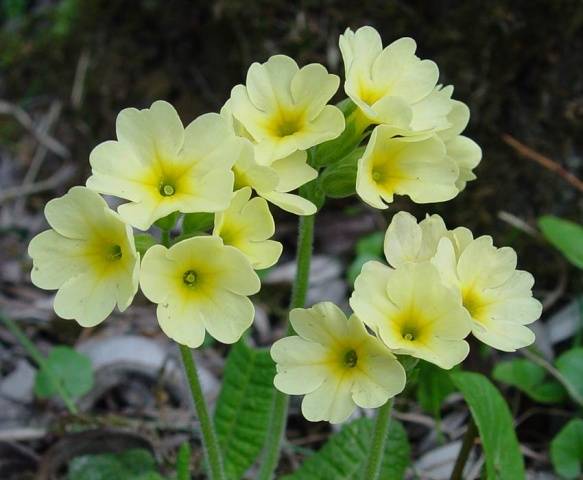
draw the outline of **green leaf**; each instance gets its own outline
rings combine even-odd
[[[214,213],[189,213],[184,215],[183,224],[182,223],[183,234],[191,235],[190,234],[207,232],[214,224]]]
[[[559,432],[551,442],[550,449],[550,454],[552,463],[555,470],[561,477],[568,479],[575,479],[580,478],[582,470],[583,460],[583,420],[579,419],[573,419]]]
[[[301,186],[299,190],[299,195],[308,200],[312,202],[316,207],[319,211],[322,208],[325,202],[326,198],[325,192],[322,190],[321,185],[318,178],[317,178]]]
[[[178,219],[180,215],[180,212],[176,211],[162,218],[158,219],[155,223],[157,227],[164,231],[168,231],[172,230]]]
[[[92,366],[89,358],[68,347],[61,346],[53,348],[41,367],[36,376],[35,383],[35,391],[36,395],[42,398],[50,397],[58,394],[58,386],[53,383],[53,381],[58,382],[65,391],[69,394],[71,398],[78,398],[87,393],[92,388],[94,380]]]
[[[525,479],[524,464],[515,432],[511,414],[505,401],[496,388],[486,377],[478,373],[462,372],[453,372],[450,376],[454,384],[462,393],[468,405],[478,429],[486,458],[487,480],[516,480]]]
[[[545,238],[554,246],[574,265],[579,268],[583,269],[583,227],[577,223],[573,222],[549,215],[539,218],[538,224]]]
[[[191,450],[189,442],[183,442],[180,447],[177,457],[176,464],[177,480],[191,480],[190,471]]]
[[[583,348],[578,347],[567,351],[557,358],[556,362],[556,367],[565,379],[579,395],[579,397],[583,397]]]
[[[361,238],[357,241],[355,250],[356,250],[357,255],[369,254],[379,257],[383,254],[384,240],[385,235],[384,232],[375,232]]]
[[[157,471],[157,467],[155,459],[149,451],[142,449],[132,449],[124,452],[115,454],[111,453],[89,455],[85,455],[74,458],[70,463],[67,480],[113,480],[117,479],[132,480],[164,480]]]
[[[328,197],[335,198],[343,198],[354,194],[356,186],[357,167],[357,163],[364,153],[364,146],[354,150],[344,158],[333,164],[325,168],[320,175],[319,179],[323,190]]]
[[[149,248],[158,243],[156,239],[152,235],[145,233],[139,234],[134,234],[134,241],[136,249],[142,258],[146,252]]]
[[[243,338],[231,348],[226,364],[222,388],[218,400],[215,415],[215,424],[224,459],[225,469],[228,478],[240,478],[255,461],[262,449],[268,429],[274,392],[273,383],[275,372],[275,366],[268,351],[249,348]]]
[[[420,362],[417,393],[419,402],[421,406],[426,412],[431,413],[434,417],[439,418],[440,414],[441,405],[444,399],[450,394],[456,390],[447,371],[427,362]]]
[[[501,362],[497,364],[493,372],[493,378],[498,381],[516,387],[536,402],[547,404],[559,403],[564,400],[566,393],[562,385],[553,379],[549,379],[544,368],[526,359],[515,359],[509,361]]]
[[[333,435],[320,450],[306,459],[297,471],[282,478],[282,480],[350,480],[359,478],[366,464],[373,428],[373,420],[366,418],[361,418],[344,425],[340,432]],[[397,420],[391,420],[388,436],[379,478],[386,480],[400,480],[404,477],[405,471],[410,462],[410,448],[405,430]]]

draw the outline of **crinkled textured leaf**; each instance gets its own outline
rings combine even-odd
[[[320,451],[307,458],[297,471],[290,475],[285,476],[282,480],[350,480],[359,478],[365,466],[369,449],[369,444],[372,437],[373,423],[371,419],[361,418],[345,425],[340,432],[332,436]],[[405,430],[397,420],[391,420],[388,437],[379,478],[386,480],[400,480],[404,477],[405,471],[410,462],[410,448]]]
[[[583,420],[579,419],[573,419],[559,432],[551,442],[550,451],[551,458],[555,471],[562,477],[568,479],[575,479],[580,478],[582,470],[583,460]]]
[[[560,356],[556,361],[557,368],[569,384],[576,390],[580,397],[583,397],[583,348],[574,348],[567,351]]]
[[[453,372],[450,376],[454,384],[462,393],[467,403],[478,428],[486,459],[487,480],[516,480],[525,478],[524,463],[515,432],[512,416],[505,401],[493,384],[484,376],[478,373],[462,372]]]
[[[548,378],[547,374],[544,368],[526,359],[516,359],[508,361],[501,362],[497,364],[493,372],[493,378],[499,381],[517,388],[535,401],[548,404],[561,402],[565,397],[566,393],[564,388],[555,380]]]
[[[58,387],[54,385],[53,380],[59,382],[64,390],[68,393],[71,398],[78,398],[85,394],[92,388],[94,380],[93,372],[90,360],[87,356],[83,355],[68,347],[61,346],[53,348],[46,359],[44,364],[37,373],[35,381],[35,394],[42,398],[50,397],[58,394]]]
[[[117,479],[132,480],[164,480],[157,471],[156,462],[151,453],[142,449],[132,449],[121,453],[115,454],[111,453],[91,455],[85,455],[74,458],[69,465],[68,480],[113,480]]]
[[[583,269],[583,226],[573,222],[549,215],[541,217],[538,222],[541,230],[546,239],[562,252],[565,257],[574,265]]]
[[[225,470],[228,478],[240,478],[255,461],[263,447],[270,419],[270,411],[274,394],[273,381],[275,373],[275,366],[267,350],[259,350],[248,347],[243,339],[232,347],[227,360],[221,392],[218,399],[215,415],[215,424],[224,459]]]

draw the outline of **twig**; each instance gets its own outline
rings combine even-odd
[[[55,388],[59,396],[63,401],[71,414],[77,414],[78,410],[73,400],[58,380],[53,374],[51,368],[47,368],[46,359],[33,343],[29,340],[25,334],[15,322],[0,312],[0,320],[6,325],[7,329],[11,332],[27,353],[37,364],[40,368],[44,370],[47,376]]]
[[[502,134],[502,140],[517,151],[521,155],[537,163],[547,169],[557,174],[570,184],[581,192],[583,192],[583,181],[567,170],[561,165],[542,154],[525,145],[510,135],[506,134]]]
[[[572,385],[557,369],[544,359],[527,349],[521,349],[520,352],[528,359],[542,367],[564,387],[572,400],[580,406],[583,407],[583,398]]]
[[[45,159],[49,150],[45,145],[39,142],[31,163],[22,181],[22,187],[28,186],[32,184],[36,178]],[[51,105],[48,112],[41,122],[37,130],[42,134],[50,134],[51,130],[59,118],[62,106],[60,101],[54,101]],[[25,205],[25,201],[24,197],[21,197],[15,206],[14,209],[15,218],[20,218],[24,210]]]
[[[52,189],[69,179],[75,171],[75,169],[71,164],[62,168],[45,180],[25,186],[20,186],[6,189],[0,192],[0,204],[1,204],[13,198],[25,195],[29,195]]]
[[[76,69],[71,96],[71,103],[74,109],[77,110],[81,107],[83,99],[85,87],[85,81],[91,57],[88,50],[84,48],[79,58]]]
[[[48,430],[45,428],[24,427],[20,428],[17,428],[5,430],[0,430],[0,441],[12,442],[16,442],[36,440],[42,438],[47,434]]]
[[[415,413],[411,413],[395,411],[393,413],[393,417],[401,421],[425,426],[431,429],[436,428],[436,421],[428,416]]]
[[[541,238],[540,233],[533,227],[524,220],[513,214],[506,211],[502,210],[498,212],[498,218],[513,227],[535,238]]]
[[[69,150],[61,143],[46,133],[40,131],[35,125],[30,115],[22,108],[8,101],[0,99],[0,114],[10,114],[25,128],[35,136],[38,142],[42,144],[51,151],[60,157],[66,159],[70,158],[71,155]]]

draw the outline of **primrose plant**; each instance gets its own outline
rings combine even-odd
[[[419,358],[447,370],[461,363],[469,353],[468,334],[492,347],[509,352],[532,344],[535,336],[527,326],[541,315],[541,304],[532,296],[533,276],[516,268],[517,258],[511,247],[496,248],[489,236],[476,237],[465,227],[448,229],[440,216],[432,214],[419,222],[407,212],[394,213],[384,239],[385,263],[370,261],[364,265],[350,297],[351,316],[329,301],[305,307],[315,216],[326,199],[356,195],[372,208],[387,209],[397,194],[421,204],[451,200],[465,188],[482,156],[478,144],[461,134],[469,120],[469,107],[452,97],[454,87],[439,85],[437,64],[416,57],[416,41],[404,37],[383,48],[380,34],[369,26],[341,34],[339,44],[345,68],[344,90],[348,98],[335,105],[327,104],[339,89],[340,79],[318,63],[299,67],[293,59],[279,54],[249,68],[245,84],[235,86],[220,113],[204,114],[184,127],[175,109],[166,101],[156,101],[147,109],[124,108],[116,119],[116,138],[96,146],[90,156],[92,174],[85,184],[46,204],[45,215],[51,228],[33,239],[28,250],[33,260],[32,282],[41,288],[57,291],[53,306],[58,315],[87,327],[98,325],[117,307],[122,312],[130,305],[139,287],[155,307],[162,332],[179,344],[201,426],[209,478],[225,479],[222,454],[201,390],[190,349],[201,347],[206,334],[225,344],[236,343],[254,322],[254,306],[249,297],[259,292],[261,283],[256,271],[276,264],[283,246],[272,238],[275,227],[269,203],[299,216],[297,272],[291,300],[288,335],[274,343],[270,353],[276,365],[273,404],[258,478],[271,479],[277,466],[287,417],[288,395],[303,395],[301,410],[307,420],[337,423],[347,420],[357,407],[379,409],[364,467],[364,479],[378,477],[393,399],[406,387],[408,368]],[[125,201],[113,212],[100,194],[115,196]],[[161,232],[159,238],[132,230],[149,230],[154,224]]]

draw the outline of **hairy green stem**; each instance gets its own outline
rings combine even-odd
[[[46,374],[55,388],[58,394],[71,414],[77,414],[78,410],[73,400],[56,377],[53,374],[51,368],[47,366],[45,357],[42,354],[37,348],[27,337],[20,327],[11,319],[0,313],[0,318],[7,328],[16,338],[29,355]]]
[[[478,433],[476,425],[472,416],[470,418],[468,426],[463,438],[461,447],[454,466],[451,477],[451,480],[462,480],[463,471],[474,443],[474,441]]]
[[[386,442],[390,425],[391,415],[393,404],[393,399],[390,399],[387,403],[378,409],[373,432],[372,441],[370,447],[370,451],[364,473],[363,480],[378,480],[385,449]]]
[[[290,310],[303,307],[305,303],[309,284],[309,277],[313,243],[315,215],[300,217],[296,261],[296,275],[292,290],[290,305]],[[284,436],[287,420],[289,397],[276,389],[273,404],[269,430],[266,437],[264,459],[258,476],[258,480],[271,480],[278,465],[282,441]],[[293,334],[293,327],[288,322],[287,335]]]
[[[191,350],[186,346],[180,344],[180,351],[187,379],[190,387],[195,409],[197,415],[201,426],[203,447],[206,461],[208,466],[210,480],[225,480],[224,469],[219,445],[215,430],[207,408],[196,368],[195,362]]]

